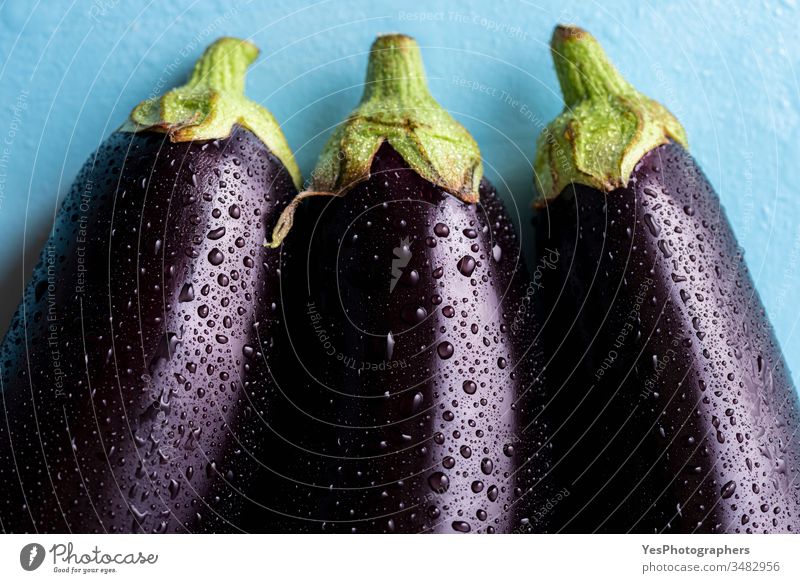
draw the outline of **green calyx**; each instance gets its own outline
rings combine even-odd
[[[419,46],[411,37],[399,34],[378,36],[371,48],[364,92],[360,103],[344,123],[339,126],[325,146],[314,173],[313,190],[340,193],[369,177],[372,161],[382,142],[387,141],[420,176],[466,202],[477,202],[478,189],[483,170],[479,148],[471,135],[442,108],[429,93]]]
[[[296,196],[279,218],[268,246],[278,247],[291,229],[295,211],[301,201],[312,196],[343,196],[358,183],[369,178],[373,159],[383,142],[387,141],[420,176],[467,203],[479,201],[479,186],[483,173],[480,151],[472,136],[439,105],[429,93],[419,46],[413,38],[400,33],[378,36],[371,48],[364,90],[360,104],[334,132],[324,148],[314,171],[311,189]]]
[[[301,174],[278,123],[270,112],[244,95],[244,83],[247,69],[258,55],[259,49],[250,42],[233,38],[220,38],[207,48],[195,65],[192,75],[187,83],[168,92],[162,96],[142,101],[131,113],[128,121],[121,127],[119,131],[134,132],[147,130],[167,133],[173,142],[221,139],[229,137],[233,127],[237,123],[254,133],[286,167],[296,186],[300,188],[302,181]]]
[[[594,37],[578,27],[557,26],[552,37],[551,49],[565,104],[563,112],[549,124],[538,138],[535,167],[540,195],[536,202],[543,203],[556,197],[570,184],[579,183],[607,192],[626,186],[635,166],[647,152],[671,140],[688,147],[685,131],[676,118],[662,105],[640,93],[620,75]]]

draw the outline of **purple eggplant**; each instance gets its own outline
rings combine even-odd
[[[538,296],[550,393],[548,409],[552,424],[553,477],[572,494],[554,509],[553,530],[573,532],[669,532],[688,533],[795,532],[800,530],[798,399],[780,350],[717,195],[689,152],[683,127],[665,108],[636,91],[614,68],[595,39],[580,28],[557,27],[551,50],[566,103],[564,111],[539,138],[536,166],[540,196],[537,202],[537,252],[540,258],[559,257],[543,277]]]
[[[253,528],[274,529],[283,515],[272,513],[272,523],[247,524],[250,509],[267,507],[278,494],[263,489],[262,387],[269,379],[267,357],[272,330],[281,325],[277,253],[263,247],[279,213],[297,192],[300,174],[277,123],[266,110],[243,96],[245,71],[259,51],[249,42],[224,37],[210,46],[198,62],[188,84],[139,105],[122,128],[113,134],[86,163],[70,190],[2,346],[2,389],[0,435],[0,526],[4,532],[236,532]]]
[[[537,416],[541,393],[532,323],[525,310],[527,278],[514,228],[495,189],[483,176],[479,150],[471,137],[429,94],[419,49],[414,39],[401,35],[380,36],[372,46],[362,102],[331,137],[314,172],[312,190],[299,196],[281,219],[273,244],[279,244],[291,226],[282,248],[282,286],[289,339],[278,346],[286,361],[297,359],[305,373],[276,384],[292,388],[283,408],[272,408],[276,428],[291,436],[298,458],[297,471],[315,476],[298,499],[318,532],[510,532],[522,528],[547,529],[543,521],[532,522],[519,500],[543,500],[547,489],[540,479],[547,467],[543,422]]]

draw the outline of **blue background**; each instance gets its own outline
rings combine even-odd
[[[559,112],[562,104],[547,46],[554,23],[575,22],[594,33],[629,80],[672,110],[687,129],[690,146],[722,198],[796,380],[800,379],[800,340],[797,287],[800,280],[800,96],[798,84],[800,10],[796,0],[768,2],[745,1],[607,2],[548,0],[394,2],[373,0],[191,2],[47,1],[10,0],[0,6],[0,244],[4,258],[0,265],[0,327],[4,328],[16,306],[64,194],[83,161],[123,120],[138,100],[182,82],[202,49],[217,36],[230,35],[251,39],[264,51],[248,77],[248,94],[268,107],[280,121],[307,177],[331,127],[347,114],[359,98],[369,44],[378,32],[401,31],[415,36],[422,46],[433,94],[475,135],[484,155],[488,177],[497,185],[521,224],[524,244],[531,242],[529,201],[533,195],[531,161],[540,127]]]

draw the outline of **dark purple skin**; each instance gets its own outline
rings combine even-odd
[[[539,295],[548,377],[553,398],[548,407],[552,424],[553,476],[571,492],[554,510],[555,532],[669,532],[686,533],[795,532],[800,531],[798,401],[783,358],[717,195],[690,155],[680,146],[670,142],[651,151],[636,166],[628,187],[605,194],[583,185],[563,193],[538,212],[537,245],[540,259],[557,250],[560,260],[544,274]]]
[[[284,357],[302,362],[306,374],[292,379],[293,404],[280,411],[287,432],[294,426],[299,468],[312,468],[317,487],[310,488],[305,503],[311,532],[508,532],[523,528],[546,530],[544,521],[532,525],[520,500],[543,501],[547,489],[538,479],[547,471],[545,451],[533,457],[544,438],[544,424],[535,416],[542,396],[535,365],[538,355],[528,313],[524,309],[527,279],[514,229],[494,188],[485,179],[480,186],[481,204],[469,205],[419,177],[388,144],[382,145],[372,164],[370,178],[338,198],[313,197],[300,213],[284,247],[282,282],[290,341],[293,352]]]
[[[283,164],[250,132],[237,126],[229,138],[211,142],[173,143],[161,133],[115,133],[83,167],[58,216],[54,230],[2,345],[2,400],[0,404],[0,521],[3,532],[228,532],[278,528],[271,522],[248,524],[246,517],[276,497],[258,481],[265,472],[255,460],[263,460],[261,388],[268,377],[259,341],[268,343],[274,328],[281,326],[276,252],[262,246],[280,211],[297,192]]]

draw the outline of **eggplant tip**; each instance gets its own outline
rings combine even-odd
[[[395,32],[390,32],[388,33],[382,33],[377,36],[372,46],[373,49],[388,46],[417,45],[416,40],[412,37],[403,33]]]
[[[588,31],[576,25],[566,24],[558,24],[555,28],[553,34],[553,45],[557,41],[563,41],[583,38],[591,35]]]
[[[245,47],[254,57],[260,54],[260,50],[259,47],[249,40],[236,37],[227,36],[223,36],[216,39],[208,48],[217,47],[227,45],[231,46],[238,45]]]
[[[411,36],[404,33],[398,32],[392,31],[394,32],[388,32],[380,33],[376,36],[376,40],[383,38],[395,38],[414,39]]]

